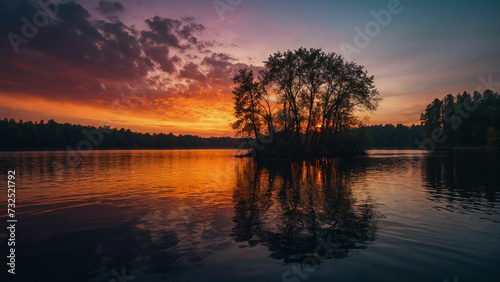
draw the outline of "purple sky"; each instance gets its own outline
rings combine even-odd
[[[491,89],[500,91],[500,5],[498,1],[331,1],[260,1],[238,0],[203,1],[152,1],[145,0],[109,1],[84,1],[61,1],[57,6],[57,13],[38,29],[35,35],[13,48],[12,33],[23,37],[23,16],[33,23],[34,15],[43,10],[35,1],[4,1],[1,5],[1,34],[0,112],[4,116],[28,120],[51,119],[62,122],[93,124],[106,124],[150,132],[192,133],[207,136],[235,135],[228,126],[232,120],[231,77],[242,67],[259,68],[271,53],[300,48],[321,48],[327,52],[336,52],[365,67],[375,78],[375,83],[383,100],[378,110],[370,115],[370,124],[389,123],[417,124],[419,116],[431,99],[464,91]]]

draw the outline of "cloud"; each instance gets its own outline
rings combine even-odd
[[[205,28],[202,24],[198,24],[192,22],[188,24],[183,26],[179,31],[179,34],[185,38],[192,38],[193,33],[198,32],[205,30]]]
[[[256,73],[262,68],[251,66],[239,62],[235,58],[228,54],[224,53],[213,53],[209,56],[205,56],[201,63],[203,65],[207,67],[208,71],[206,75],[209,84],[213,86],[222,87],[232,86],[232,80],[239,70],[244,68],[248,68]],[[229,88],[224,90],[231,92]]]
[[[132,79],[145,76],[148,69],[151,65],[150,60],[142,55],[141,47],[136,38],[136,31],[119,22],[92,21],[89,13],[81,6],[73,2],[60,4],[56,19],[52,20],[51,24],[40,28],[38,33],[25,45],[20,46],[21,51],[17,56],[3,59],[1,63],[5,64],[5,61],[15,61],[22,64],[31,65],[36,68],[37,63],[43,59],[36,59],[32,56],[49,56],[67,68],[78,68],[78,72],[83,72],[90,76],[98,77],[103,80]],[[25,74],[29,76],[38,76],[39,72]],[[2,50],[6,52],[12,52],[11,47],[10,50]]]
[[[175,20],[156,16],[152,19],[148,19],[144,22],[146,22],[150,30],[141,32],[141,40],[143,45],[156,44],[164,44],[172,47],[181,48],[179,38],[175,35],[183,23],[179,20]]]
[[[207,80],[206,79],[205,75],[200,72],[198,68],[198,65],[192,62],[188,62],[180,72],[179,75],[180,78],[184,78],[191,79],[201,82],[205,82]]]
[[[232,116],[232,79],[240,68],[250,67],[226,53],[212,53],[209,48],[221,46],[219,41],[198,39],[207,28],[190,16],[176,19],[155,16],[144,21],[145,27],[141,29],[124,23],[116,18],[99,20],[82,6],[74,2],[59,3],[57,14],[26,43],[19,46],[20,51],[17,55],[8,42],[0,41],[0,52],[5,55],[0,57],[0,96],[37,101],[44,104],[69,105],[76,110],[64,110],[59,116],[73,112],[88,113],[92,107],[99,111],[99,117],[88,117],[97,119],[107,114],[117,117],[116,109],[129,109],[127,115],[137,120],[168,120],[168,124],[194,124],[199,130],[205,123],[208,130],[228,132]],[[0,30],[4,39],[10,31],[22,36],[22,16],[29,18],[39,10],[35,1],[17,1],[0,3]],[[106,14],[123,11],[124,7],[109,1],[100,1],[97,11]],[[32,102],[26,112],[41,114],[45,109],[36,110]],[[17,108],[22,108],[22,103],[18,103]]]
[[[91,14],[79,4],[69,2],[60,5],[56,18],[51,20],[50,24],[40,28],[37,35],[26,44],[20,46],[21,51],[18,56],[1,56],[0,63],[3,78],[0,84],[0,90],[10,90],[34,92],[39,91],[40,87],[55,92],[64,92],[66,96],[79,91],[71,90],[71,84],[77,89],[88,89],[84,85],[90,81],[98,81],[105,83],[120,81],[139,83],[151,72],[157,70],[170,74],[177,72],[176,65],[182,61],[178,55],[172,54],[171,48],[181,50],[190,46],[189,40],[184,40],[185,37],[193,38],[191,34],[205,30],[203,25],[195,23],[193,18],[188,18],[189,23],[185,25],[179,20],[157,17],[145,20],[149,29],[140,31],[119,21],[92,20]],[[20,2],[8,5],[2,2],[2,8],[9,8],[3,14],[23,15],[37,12],[37,8],[33,2]],[[22,23],[11,18],[2,16],[3,32],[6,33],[10,30],[21,34]],[[3,54],[13,53],[12,47],[3,43],[0,47]],[[42,82],[46,79],[50,84]],[[64,87],[67,81],[69,87]]]
[[[165,72],[168,73],[173,73],[175,70],[175,63],[180,61],[180,58],[176,56],[170,58],[168,57],[169,51],[169,49],[165,46],[156,46],[152,45],[154,46],[145,46],[143,49],[146,55],[152,60],[160,65],[160,69]]]
[[[104,0],[101,0],[98,5],[95,9],[105,15],[112,14],[113,14],[117,12],[123,12],[125,8],[124,7],[121,3],[117,2],[113,2]]]

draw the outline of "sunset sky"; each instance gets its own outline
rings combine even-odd
[[[171,132],[175,134],[194,134],[204,136],[235,136],[228,123],[233,122],[232,79],[239,69],[247,67],[258,70],[271,53],[302,48],[320,48],[326,52],[336,52],[361,65],[373,76],[383,101],[375,113],[362,113],[371,117],[369,124],[401,123],[409,125],[418,122],[419,115],[433,98],[441,98],[449,93],[500,88],[500,1],[367,0],[359,1],[211,0],[207,1],[149,0],[105,1],[96,0],[51,2],[46,11],[37,1],[1,1],[0,5],[0,117],[28,120],[54,119],[59,122],[123,127],[142,132]]]

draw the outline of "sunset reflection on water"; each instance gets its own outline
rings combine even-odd
[[[236,150],[120,150],[114,151],[95,151],[83,156],[79,165],[61,172],[53,168],[52,163],[65,161],[66,152],[0,152],[0,165],[3,170],[16,169],[19,175],[17,197],[19,224],[19,266],[28,267],[30,271],[20,271],[19,278],[28,279],[36,272],[39,280],[109,281],[113,276],[111,271],[124,269],[138,280],[197,281],[206,280],[235,281],[304,279],[292,271],[297,266],[308,274],[308,281],[324,280],[334,276],[341,281],[368,278],[373,281],[404,279],[408,281],[430,280],[437,281],[457,276],[467,280],[498,278],[498,256],[500,252],[499,181],[495,174],[499,158],[478,154],[428,154],[421,151],[369,151],[369,156],[309,161],[256,161],[249,158],[235,158]]]

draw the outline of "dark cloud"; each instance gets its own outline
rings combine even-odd
[[[105,15],[112,14],[118,12],[123,12],[125,8],[124,7],[121,3],[103,0],[102,1],[101,0],[96,8],[96,10],[97,10],[103,14]]]
[[[231,65],[231,61],[235,61],[236,59],[229,55],[225,53],[212,53],[212,55],[203,59],[202,63],[206,65],[211,66],[215,68],[225,68]]]
[[[193,17],[182,18],[177,20],[157,16],[146,20],[146,30],[139,30],[116,19],[96,20],[87,9],[74,2],[59,3],[58,11],[47,24],[37,30],[37,34],[20,45],[17,55],[8,40],[0,40],[0,92],[41,97],[50,101],[67,101],[89,105],[108,107],[117,99],[134,96],[134,88],[147,86],[148,90],[147,99],[141,100],[135,111],[143,110],[147,112],[164,111],[176,99],[198,99],[202,101],[217,101],[217,103],[231,103],[232,79],[239,69],[249,67],[227,54],[210,52],[211,47],[220,46],[220,42],[198,39],[198,34],[205,30],[205,26],[196,23]],[[5,39],[10,31],[23,37],[21,18],[25,17],[31,20],[33,14],[40,10],[35,1],[2,1],[0,5],[0,35]],[[171,75],[157,75],[162,72]],[[104,5],[102,0],[100,6]]]
[[[93,20],[90,13],[80,5],[73,2],[58,4],[56,17],[51,17],[49,23],[37,29],[37,34],[18,46],[20,52],[16,55],[8,40],[1,40],[0,47],[2,54],[13,54],[0,57],[1,74],[0,89],[15,91],[39,92],[44,89],[51,93],[61,92],[66,95],[85,90],[96,90],[95,86],[100,83],[107,83],[119,81],[138,82],[145,78],[148,72],[156,68],[167,73],[176,73],[176,64],[182,62],[179,57],[171,54],[171,48],[182,50],[199,43],[192,35],[205,29],[203,25],[195,23],[192,17],[184,18],[186,25],[180,20],[157,17],[146,20],[149,29],[140,31],[117,20],[111,21]],[[30,19],[39,9],[35,1],[2,1],[0,19],[2,35],[5,39],[10,31],[22,37],[23,17]],[[99,8],[113,7],[120,11],[124,7],[108,1],[100,1]],[[93,81],[93,87],[86,86],[87,81]]]
[[[180,41],[176,34],[183,23],[179,20],[175,20],[156,16],[152,19],[148,19],[144,22],[146,22],[150,30],[141,32],[141,40],[144,45],[159,44],[164,44],[172,47],[181,48]]]
[[[144,49],[145,54],[154,61],[160,65],[160,69],[165,72],[169,73],[173,73],[175,70],[175,63],[180,62],[180,58],[176,56],[169,58],[168,55],[169,52],[167,47],[165,46],[145,46]]]
[[[181,17],[181,21],[187,23],[194,22],[194,17],[192,16],[187,16],[185,17]]]
[[[241,69],[247,68],[254,71],[257,74],[261,68],[256,67],[241,63],[236,59],[230,55],[225,53],[213,53],[209,56],[207,56],[202,60],[201,64],[208,68],[208,71],[206,75],[209,86],[210,85],[213,87],[220,87],[228,93],[231,93],[232,81],[234,77],[238,72]]]
[[[223,44],[219,42],[212,40],[208,41],[204,40],[196,40],[196,38],[191,39],[193,40],[190,39],[190,42],[197,47],[198,51],[199,51],[202,53],[212,53],[209,48],[211,48],[215,46],[219,46],[217,47],[223,46]]]
[[[198,66],[198,65],[192,62],[189,62],[189,63],[185,65],[183,69],[180,71],[179,76],[181,78],[185,78],[190,79],[201,82],[205,82],[206,81],[206,77],[199,71]]]
[[[179,30],[179,34],[182,36],[187,39],[192,37],[192,34],[196,32],[200,32],[206,29],[205,28],[202,24],[192,23],[188,23],[190,24],[185,25]]]
[[[210,43],[198,40],[193,34],[199,33],[205,30],[205,26],[201,24],[195,23],[193,17],[183,18],[181,20],[177,20],[155,16],[154,18],[146,20],[149,30],[143,31],[141,33],[141,40],[142,44],[147,46],[152,45],[165,45],[183,50],[196,46],[197,49],[204,49],[210,46]]]
[[[151,66],[151,61],[142,54],[141,46],[136,37],[137,32],[120,22],[92,21],[89,12],[81,6],[73,2],[59,5],[57,16],[46,25],[39,28],[37,34],[26,43],[19,46],[20,52],[14,57],[3,57],[1,64],[5,65],[9,61],[15,60],[19,64],[32,65],[32,69],[36,69],[38,60],[32,56],[50,57],[68,69],[77,68],[79,72],[105,80],[135,79],[145,76]],[[13,32],[22,36],[22,23],[18,23]],[[12,46],[2,46],[3,53],[14,53]],[[27,73],[28,76],[39,76],[37,72]],[[13,9],[25,9],[22,4]],[[30,10],[26,9],[24,14],[29,15]]]
[[[198,40],[191,35],[196,32],[200,32],[205,29],[203,25],[194,23],[192,18],[186,19],[191,22],[184,26],[183,21],[155,16],[154,18],[146,20],[149,30],[141,31],[140,41],[143,47],[145,54],[155,62],[159,64],[162,71],[169,73],[173,73],[175,70],[175,64],[181,61],[178,56],[169,57],[169,48],[174,48],[182,51],[188,48],[192,45],[196,46],[198,44]]]

